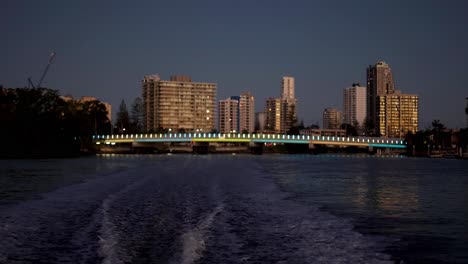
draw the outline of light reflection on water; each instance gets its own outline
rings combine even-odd
[[[392,253],[399,254],[408,261],[422,263],[468,263],[468,257],[468,199],[468,162],[463,160],[427,159],[417,159],[396,157],[388,158],[366,156],[362,157],[338,155],[325,155],[321,156],[302,156],[276,157],[272,160],[264,159],[264,165],[283,189],[294,194],[295,199],[307,204],[321,204],[323,209],[344,217],[350,217],[361,232],[395,237],[399,240],[392,249]]]
[[[0,209],[30,200],[38,200],[44,197],[57,197],[44,195],[77,184],[74,194],[87,202],[88,196],[79,196],[80,183],[90,181],[86,186],[92,187],[90,193],[99,198],[104,187],[113,192],[113,185],[107,186],[106,177],[112,179],[115,188],[134,182],[140,183],[138,194],[149,201],[157,187],[167,185],[161,195],[168,198],[166,202],[178,204],[179,195],[186,195],[188,204],[196,197],[200,196],[200,208],[187,207],[189,214],[197,215],[198,210],[204,212],[205,199],[211,196],[221,198],[224,213],[232,214],[226,223],[238,218],[245,208],[229,211],[231,204],[225,203],[231,196],[240,195],[246,190],[255,193],[252,197],[245,197],[247,206],[266,193],[257,193],[254,185],[261,181],[250,181],[259,176],[268,182],[272,179],[286,194],[286,199],[297,201],[309,208],[320,208],[352,222],[358,231],[364,234],[381,235],[396,241],[387,249],[397,259],[402,258],[408,263],[468,263],[468,192],[468,162],[461,160],[414,159],[398,157],[378,157],[343,155],[267,155],[259,156],[237,155],[203,155],[121,155],[108,154],[95,157],[58,160],[0,161]],[[175,190],[162,178],[157,178],[160,171],[159,166],[163,166],[166,174],[176,176],[173,183],[185,190]],[[287,217],[298,218],[299,224],[286,227],[295,229],[293,236],[299,236],[306,228],[302,227],[303,215],[293,215]],[[276,203],[269,201],[261,206],[250,208],[252,214],[273,208]],[[275,219],[258,217],[250,224],[255,225],[259,219],[266,222]],[[218,207],[218,198],[209,199]],[[133,202],[133,194],[123,197]],[[347,222],[339,218],[337,222],[346,226]],[[153,185],[144,184],[145,176]],[[97,179],[102,187],[90,182]],[[212,171],[206,171],[204,166],[210,166]],[[281,215],[284,211],[278,210],[274,214]],[[183,178],[182,174],[189,174],[190,178]],[[226,226],[221,225],[218,230],[225,230]],[[141,207],[144,212],[152,207]],[[285,217],[284,222],[289,223],[290,219]],[[142,168],[152,167],[148,172]],[[138,171],[141,175],[128,173]],[[240,218],[239,227],[244,227]],[[195,220],[188,218],[188,224]],[[255,234],[254,229],[246,231]],[[168,223],[172,222],[173,218],[168,218]],[[118,209],[126,209],[130,205]],[[78,203],[77,207],[84,206]]]

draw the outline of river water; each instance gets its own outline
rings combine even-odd
[[[239,155],[102,155],[104,156],[51,160],[0,160],[0,263],[468,263],[468,162],[461,160],[394,158],[383,158],[366,156],[320,155],[265,155],[261,156]]]

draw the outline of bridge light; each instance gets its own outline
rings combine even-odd
[[[307,139],[308,140],[310,140],[310,136],[308,134]]]
[[[96,142],[96,145],[100,145],[101,143],[100,142]]]
[[[115,142],[111,142],[111,145],[115,145],[116,143]]]
[[[393,140],[391,140],[391,144],[393,144]]]

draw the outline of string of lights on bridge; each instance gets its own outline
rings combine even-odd
[[[109,135],[94,135],[93,140],[99,145],[103,140],[105,144],[124,142],[234,142],[273,143],[286,143],[319,144],[348,145],[356,145],[376,147],[406,148],[406,142],[399,138],[383,138],[361,137],[350,137],[328,136],[271,134],[249,134],[195,133],[170,133],[164,134],[131,134]]]

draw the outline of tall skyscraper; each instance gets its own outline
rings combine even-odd
[[[291,77],[286,76],[282,77],[282,83],[281,98],[286,99],[294,99],[295,97],[295,82],[294,77]]]
[[[323,129],[339,129],[341,128],[342,120],[342,113],[338,110],[335,108],[325,108],[323,114]]]
[[[379,132],[382,136],[389,137],[397,137],[402,138],[406,135],[408,131],[415,133],[418,131],[418,113],[419,115],[418,107],[419,103],[417,95],[406,94],[402,94],[398,91],[392,94],[378,96],[379,104],[377,109],[379,113],[379,123],[378,121]]]
[[[297,100],[295,97],[294,77],[282,77],[281,98],[268,98],[266,102],[266,125],[265,130],[275,133],[287,133],[297,122]]]
[[[209,132],[215,128],[215,110],[217,85],[214,83],[207,83],[193,82],[189,76],[171,76],[170,81],[161,80],[158,75],[153,75],[149,76],[145,76],[142,82],[142,91],[144,106],[144,119],[145,129],[147,132],[168,129],[175,132],[182,130],[189,132]]]
[[[378,121],[378,114],[377,110],[378,100],[378,96],[394,93],[395,89],[394,84],[392,73],[389,65],[382,61],[378,61],[374,66],[370,65],[367,69],[367,117],[368,119],[374,127],[374,132],[378,131],[377,123]]]
[[[218,116],[219,128],[219,133],[239,133],[239,124],[238,120],[239,114],[239,100],[230,98],[219,101],[218,107],[218,111],[219,117]]]
[[[352,87],[345,88],[343,92],[343,123],[346,124],[353,125],[357,130],[361,134],[364,128],[364,124],[366,116],[367,111],[366,92],[366,87],[363,87],[358,84],[353,84]]]
[[[248,92],[244,93],[242,93],[239,98],[239,132],[243,132],[246,131],[249,133],[251,133],[255,131],[255,103],[254,96],[253,96]]]

